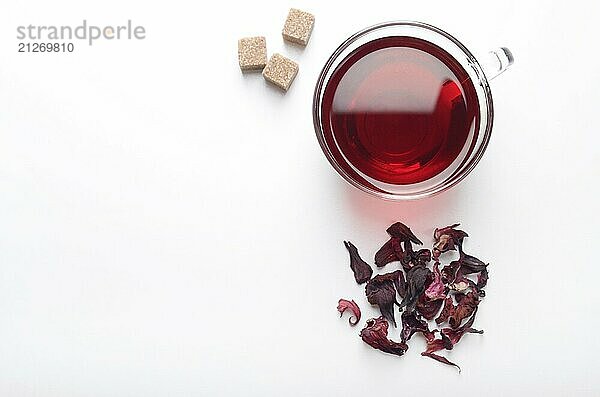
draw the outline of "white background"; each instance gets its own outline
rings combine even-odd
[[[598,238],[600,62],[596,29],[600,12],[597,2],[374,1],[210,2],[107,0],[85,4],[81,1],[3,0],[0,6],[0,397],[134,396],[431,395],[600,395],[598,367],[600,316]],[[320,151],[311,124],[311,95],[318,73],[329,54],[348,35],[371,24],[394,19],[412,19],[432,23],[453,34],[477,54],[504,44],[516,55],[513,67],[493,82],[496,116],[491,144],[478,168],[459,186],[430,200],[395,204],[374,199],[348,186],[332,169]],[[422,338],[414,337],[406,356],[399,358],[372,350],[357,338],[361,326],[352,328],[335,311],[339,297],[357,300],[366,319],[377,314],[353,280],[342,239],[351,239],[368,260],[386,239],[385,228],[396,219],[404,221],[429,244],[433,228],[459,221],[471,235],[465,248],[490,263],[490,282],[475,325],[486,334],[466,336],[448,357],[462,365],[463,373],[418,355],[425,348]],[[79,25],[84,18],[96,25],[142,24],[148,35],[144,41],[99,42],[90,47],[78,41],[73,54],[17,54],[17,25]],[[237,64],[237,38],[251,35],[266,35],[269,53],[280,52],[300,62],[300,72],[287,95],[266,84],[259,74],[242,74]],[[315,13],[317,26],[306,50],[284,44],[279,33],[290,5]]]

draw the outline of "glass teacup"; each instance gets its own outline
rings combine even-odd
[[[430,196],[450,188],[465,178],[480,160],[489,142],[493,120],[493,105],[489,82],[513,63],[513,56],[506,47],[492,51],[481,61],[475,58],[467,48],[451,35],[433,26],[418,22],[400,21],[379,24],[363,30],[351,36],[336,49],[326,63],[318,79],[313,100],[313,119],[318,140],[328,160],[342,177],[359,189],[379,197],[396,200],[415,199]]]

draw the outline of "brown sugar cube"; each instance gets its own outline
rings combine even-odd
[[[312,14],[293,8],[289,12],[282,33],[284,39],[290,42],[306,46],[307,44],[314,26],[315,18]]]
[[[262,73],[263,77],[269,82],[277,86],[285,91],[287,91],[294,79],[298,71],[299,67],[297,63],[277,53],[272,55]]]
[[[262,70],[265,66],[267,62],[267,58],[266,41],[265,37],[260,36],[258,37],[249,37],[238,40],[238,55],[240,68],[244,71],[249,70]]]

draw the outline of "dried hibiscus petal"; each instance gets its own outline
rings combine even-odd
[[[434,339],[434,333],[430,331],[427,322],[419,317],[416,312],[407,313],[409,312],[404,312],[401,317],[402,323],[401,338],[402,342],[406,342],[417,332],[421,332],[425,338],[429,341]]]
[[[349,324],[354,327],[360,320],[361,316],[361,312],[359,307],[354,300],[349,301],[344,299],[339,299],[337,310],[340,312],[340,318],[347,309],[351,311],[352,315],[349,318]]]
[[[391,262],[397,261],[402,257],[398,257],[393,247],[394,242],[398,243],[397,239],[392,238],[385,243],[375,254],[375,263],[377,267],[382,267]]]
[[[444,301],[442,300],[429,300],[422,294],[417,301],[416,307],[416,311],[420,313],[422,316],[428,320],[432,320],[436,315],[439,311]]]
[[[444,266],[441,271],[441,278],[443,283],[448,284],[452,283],[455,281],[458,271],[460,267],[460,262],[458,261],[453,261],[448,265]]]
[[[433,300],[444,299],[446,295],[447,291],[446,287],[441,279],[441,274],[439,268],[439,264],[440,263],[436,262],[433,268],[433,272],[434,278],[425,291],[425,295],[428,299]]]
[[[378,317],[380,318],[367,320],[365,327],[361,331],[360,336],[364,342],[374,348],[384,352],[401,356],[409,349],[405,342],[400,343],[389,340],[387,336],[388,334],[388,324],[384,317]]]
[[[465,231],[454,229],[460,225],[458,224],[454,224],[440,229],[435,229],[434,233],[434,237],[435,241],[433,248],[433,256],[436,260],[439,258],[440,254],[451,250],[455,250],[458,248],[461,252],[463,239],[469,235]]]
[[[482,334],[483,331],[472,328],[475,317],[476,309],[469,320],[461,327],[457,329],[445,328],[440,332],[440,339],[428,340],[426,351],[421,353],[421,355],[429,357],[445,364],[454,366],[458,368],[460,373],[460,367],[446,358],[434,353],[442,349],[452,350],[454,345],[458,343],[464,334],[469,333],[475,333]]]
[[[400,270],[396,270],[396,271],[375,276],[379,279],[378,280],[382,282],[387,281],[391,281],[399,295],[402,297],[405,295],[406,287],[406,283],[403,272]]]
[[[407,272],[406,279],[406,293],[400,305],[400,309],[406,308],[405,311],[411,312],[415,309],[418,298],[424,291],[431,273],[430,270],[423,266],[414,266]]]
[[[396,326],[393,304],[398,304],[396,298],[397,289],[405,289],[404,285],[405,281],[401,271],[399,270],[394,272],[376,276],[367,282],[365,289],[368,302],[379,307],[381,315]]]
[[[438,325],[444,322],[448,321],[448,319],[454,312],[455,308],[452,297],[448,296],[444,301],[444,305],[440,314],[435,320],[435,321]]]
[[[448,328],[442,329],[441,333],[447,336],[453,345],[459,342],[463,335],[467,333],[472,333],[483,334],[483,330],[479,330],[472,328],[476,314],[477,309],[475,309],[469,320],[462,326],[456,329]]]
[[[480,295],[481,295],[482,289],[487,285],[488,277],[489,277],[488,273],[487,268],[478,273],[477,280],[476,288],[480,291]]]
[[[355,279],[358,284],[361,284],[367,281],[371,278],[373,271],[370,265],[365,262],[360,256],[356,247],[352,243],[348,241],[344,241],[344,244],[348,251],[350,256],[350,266],[354,274]]]
[[[409,227],[400,222],[397,222],[388,227],[387,232],[391,237],[397,238],[404,242],[411,241],[416,244],[421,245],[423,244],[412,232]]]
[[[459,260],[460,264],[460,274],[464,275],[469,274],[480,272],[486,269],[488,265],[482,261],[475,257],[467,254],[463,254]]]
[[[465,319],[472,315],[475,311],[479,302],[479,294],[472,292],[468,292],[460,301],[451,315],[449,316],[448,321],[452,328],[458,328],[464,319]]]
[[[431,261],[431,251],[428,249],[421,249],[415,252],[410,241],[404,243],[405,248],[405,252],[401,258],[401,263],[404,269],[407,271],[414,266],[420,265],[425,266]]]
[[[441,333],[440,339],[436,339],[428,341],[426,351],[422,352],[421,355],[431,358],[439,362],[449,365],[454,366],[459,369],[459,373],[461,371],[460,367],[456,364],[450,361],[446,358],[435,353],[436,352],[442,350],[453,350],[453,345],[449,338],[445,334]]]

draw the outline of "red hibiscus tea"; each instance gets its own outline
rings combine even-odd
[[[338,148],[330,153],[348,174],[358,173],[368,178],[388,184],[401,185],[415,184],[432,178],[460,162],[470,154],[473,143],[477,138],[480,114],[476,90],[468,74],[456,60],[443,49],[427,41],[412,37],[392,36],[377,39],[358,47],[341,62],[333,72],[324,90],[321,111],[324,138],[328,146]]]

